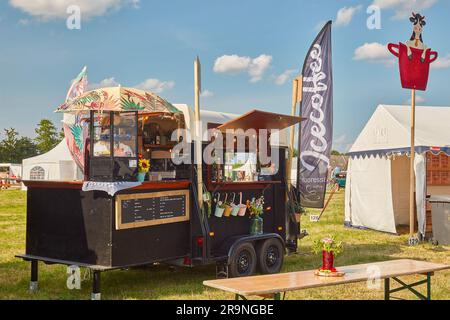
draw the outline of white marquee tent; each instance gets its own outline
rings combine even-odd
[[[410,122],[411,106],[396,106],[380,105],[376,110],[356,140],[349,152],[350,157],[347,175],[345,202],[345,224],[357,227],[362,227],[392,233],[397,233],[396,226],[401,225],[409,225],[409,164],[410,142]],[[427,192],[436,194],[443,193],[450,194],[449,188],[442,190],[437,187],[433,190],[427,189],[426,182],[426,160],[425,153],[429,151],[436,153],[443,152],[450,156],[450,107],[416,107],[416,135],[415,144],[416,156],[415,160],[417,217],[419,226],[419,232],[424,236],[426,223],[425,201]]]
[[[57,146],[48,152],[34,157],[23,160],[22,168],[23,174],[23,180],[50,180],[71,181],[79,179],[82,179],[82,175],[75,162],[72,158],[69,150],[66,141],[62,140]]]

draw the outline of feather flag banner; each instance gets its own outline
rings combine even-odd
[[[302,123],[299,133],[299,149],[297,180],[297,189],[300,193],[300,202],[303,207],[316,208],[323,208],[327,182],[328,170],[332,145],[333,129],[333,86],[331,32],[332,24],[330,20],[320,32],[310,48],[305,60],[302,73],[303,77],[301,112],[301,116],[307,120]]]
[[[85,159],[84,150],[85,150],[84,146],[88,137],[88,127],[81,114],[76,115],[71,117],[67,116],[64,117],[63,129],[66,142],[69,150],[73,159],[82,172],[84,172]],[[70,103],[80,96],[84,94],[88,84],[87,73],[87,67],[85,66],[79,74],[73,81],[67,93],[65,102]]]
[[[80,73],[73,81],[70,87],[66,96],[66,102],[69,102],[81,95],[83,94],[87,87],[88,82],[87,75],[87,67],[85,66]]]

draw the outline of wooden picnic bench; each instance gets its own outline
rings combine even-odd
[[[250,296],[256,296],[278,300],[284,299],[286,292],[295,291],[311,288],[317,288],[358,282],[371,281],[375,279],[384,280],[384,296],[385,300],[389,300],[392,293],[404,290],[409,290],[421,300],[431,300],[431,277],[435,272],[447,269],[450,269],[450,266],[443,264],[439,264],[421,261],[403,259],[401,260],[395,260],[347,266],[336,268],[340,271],[345,272],[344,277],[320,277],[315,275],[314,270],[286,273],[248,277],[205,281],[202,283],[206,286],[218,289],[235,294],[236,299],[246,299]],[[398,277],[411,275],[425,275],[427,278],[411,284],[407,284]],[[427,291],[426,296],[413,288],[423,284],[427,284]],[[396,288],[391,288],[390,279],[395,280],[400,286]]]

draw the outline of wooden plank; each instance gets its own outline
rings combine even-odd
[[[396,260],[372,263],[339,267],[338,270],[347,273],[342,277],[321,277],[313,275],[315,270],[269,275],[239,278],[204,281],[203,285],[244,296],[251,296],[264,295],[305,289],[331,286],[336,285],[367,281],[373,273],[373,269],[379,271],[380,279],[433,272],[448,269],[450,269],[448,265],[412,260],[403,259],[401,260]]]

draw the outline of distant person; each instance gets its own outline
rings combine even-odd
[[[336,179],[342,171],[340,167],[338,166],[337,166],[333,169],[331,177],[332,179]]]

